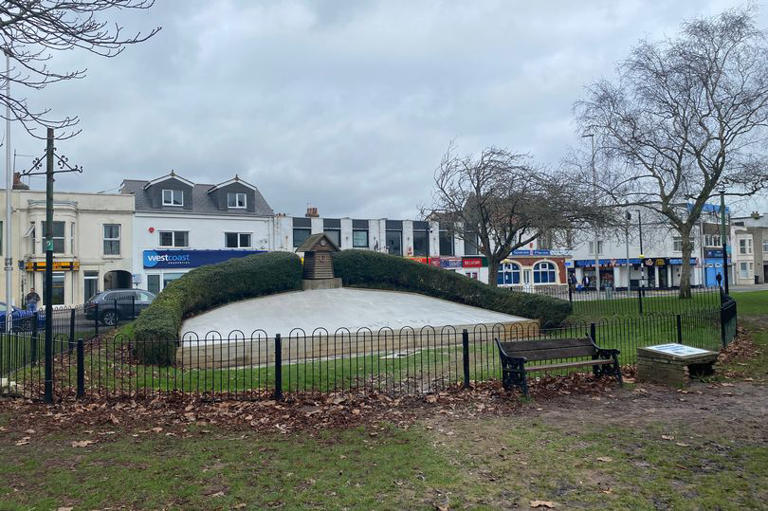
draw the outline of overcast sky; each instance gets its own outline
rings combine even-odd
[[[162,0],[148,13],[114,13],[131,32],[162,25],[160,34],[114,59],[101,59],[78,51],[55,55],[54,68],[88,67],[86,79],[54,85],[42,92],[25,91],[32,105],[52,108],[56,114],[80,116],[81,135],[57,144],[59,151],[86,168],[83,176],[59,176],[58,190],[115,191],[124,178],[149,179],[174,171],[195,182],[221,183],[236,173],[258,187],[275,211],[300,216],[311,203],[325,216],[415,218],[419,204],[429,205],[433,172],[451,139],[461,152],[475,152],[490,144],[532,154],[540,164],[557,165],[570,146],[578,144],[571,105],[582,96],[585,84],[613,75],[616,63],[641,39],[675,35],[683,19],[714,14],[738,4],[728,0],[538,2],[486,1],[352,1]],[[15,127],[13,146],[21,155],[40,154],[44,145]],[[768,4],[760,1],[760,25],[768,28]],[[768,211],[768,204],[762,199],[741,208]],[[31,157],[17,156],[16,169],[29,167]],[[42,189],[43,179],[36,179],[31,186]]]

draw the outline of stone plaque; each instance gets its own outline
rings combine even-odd
[[[645,349],[654,351],[683,358],[692,356],[696,356],[713,353],[710,351],[681,344],[661,344],[663,345],[648,346]]]

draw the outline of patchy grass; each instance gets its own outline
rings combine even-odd
[[[604,509],[757,509],[764,505],[768,492],[768,446],[723,435],[703,435],[692,432],[680,424],[649,423],[637,428],[616,425],[604,426],[597,422],[581,425],[495,420],[482,423],[465,423],[456,428],[453,436],[444,438],[442,443],[447,450],[464,453],[468,459],[466,470],[474,480],[465,490],[464,498],[488,508],[527,507],[531,500],[553,501],[557,508]]]
[[[731,295],[736,301],[740,318],[763,315],[764,316],[768,316],[768,290],[761,291],[737,292],[731,293]]]
[[[185,509],[344,509],[527,508],[531,500],[551,501],[560,509],[758,509],[768,498],[768,446],[759,440],[724,427],[715,427],[710,434],[688,428],[684,422],[648,422],[634,426],[597,421],[555,421],[547,418],[525,416],[454,421],[444,420],[400,430],[384,426],[282,435],[256,435],[249,431],[217,433],[212,425],[190,427],[189,438],[150,431],[126,432],[70,431],[30,440],[28,445],[16,446],[17,434],[0,439],[0,508],[8,510],[74,508]],[[71,446],[71,440],[98,439],[95,444],[80,448]]]
[[[132,509],[235,509],[239,508],[333,509],[403,509],[415,506],[428,508],[435,488],[456,489],[461,481],[442,454],[432,449],[419,432],[383,428],[325,432],[315,438],[297,434],[286,436],[272,435],[196,433],[190,438],[166,437],[163,433],[119,434],[117,438],[101,435],[99,443],[82,448],[71,447],[70,440],[95,437],[84,432],[34,440],[27,446],[4,445],[0,452],[0,509],[55,509],[60,506],[85,509],[126,507]]]

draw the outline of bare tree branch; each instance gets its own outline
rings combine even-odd
[[[619,66],[619,79],[615,82],[602,81],[589,86],[587,98],[575,106],[581,129],[594,134],[603,160],[599,189],[616,205],[641,205],[664,216],[682,239],[681,297],[690,297],[690,258],[693,248],[689,237],[706,203],[721,186],[727,187],[729,196],[748,196],[768,187],[768,156],[765,151],[765,138],[768,125],[768,49],[765,33],[755,28],[754,12],[748,8],[727,11],[716,17],[697,19],[684,23],[679,37],[658,42],[642,41]]]
[[[108,58],[116,57],[128,46],[146,41],[160,31],[160,26],[147,33],[125,34],[122,25],[103,19],[99,15],[126,9],[143,10],[151,8],[155,0],[5,0],[0,3],[0,44],[4,53],[10,58],[11,65],[9,73],[3,65],[0,74],[3,84],[0,94],[0,107],[10,107],[11,118],[20,122],[29,133],[35,136],[35,129],[39,127],[52,127],[58,129],[74,128],[78,121],[77,117],[53,118],[50,114],[50,109],[38,109],[30,107],[20,88],[38,90],[54,83],[83,78],[87,69],[56,70],[50,66],[56,52],[79,49]],[[4,84],[9,82],[13,85],[11,98],[6,93]],[[67,136],[71,136],[77,132],[70,131]],[[6,108],[2,108],[3,117]]]

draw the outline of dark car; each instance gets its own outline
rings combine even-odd
[[[138,289],[115,289],[97,293],[85,303],[85,313],[87,318],[92,320],[97,319],[103,324],[109,326],[115,326],[119,321],[133,319],[154,300],[155,295],[149,291]]]
[[[16,307],[12,306],[12,331],[30,331],[33,329],[34,321],[34,313],[29,311],[20,309]],[[6,315],[7,308],[5,302],[0,302],[0,331],[5,331]],[[45,324],[45,313],[39,310],[37,320],[38,329],[43,329]]]

